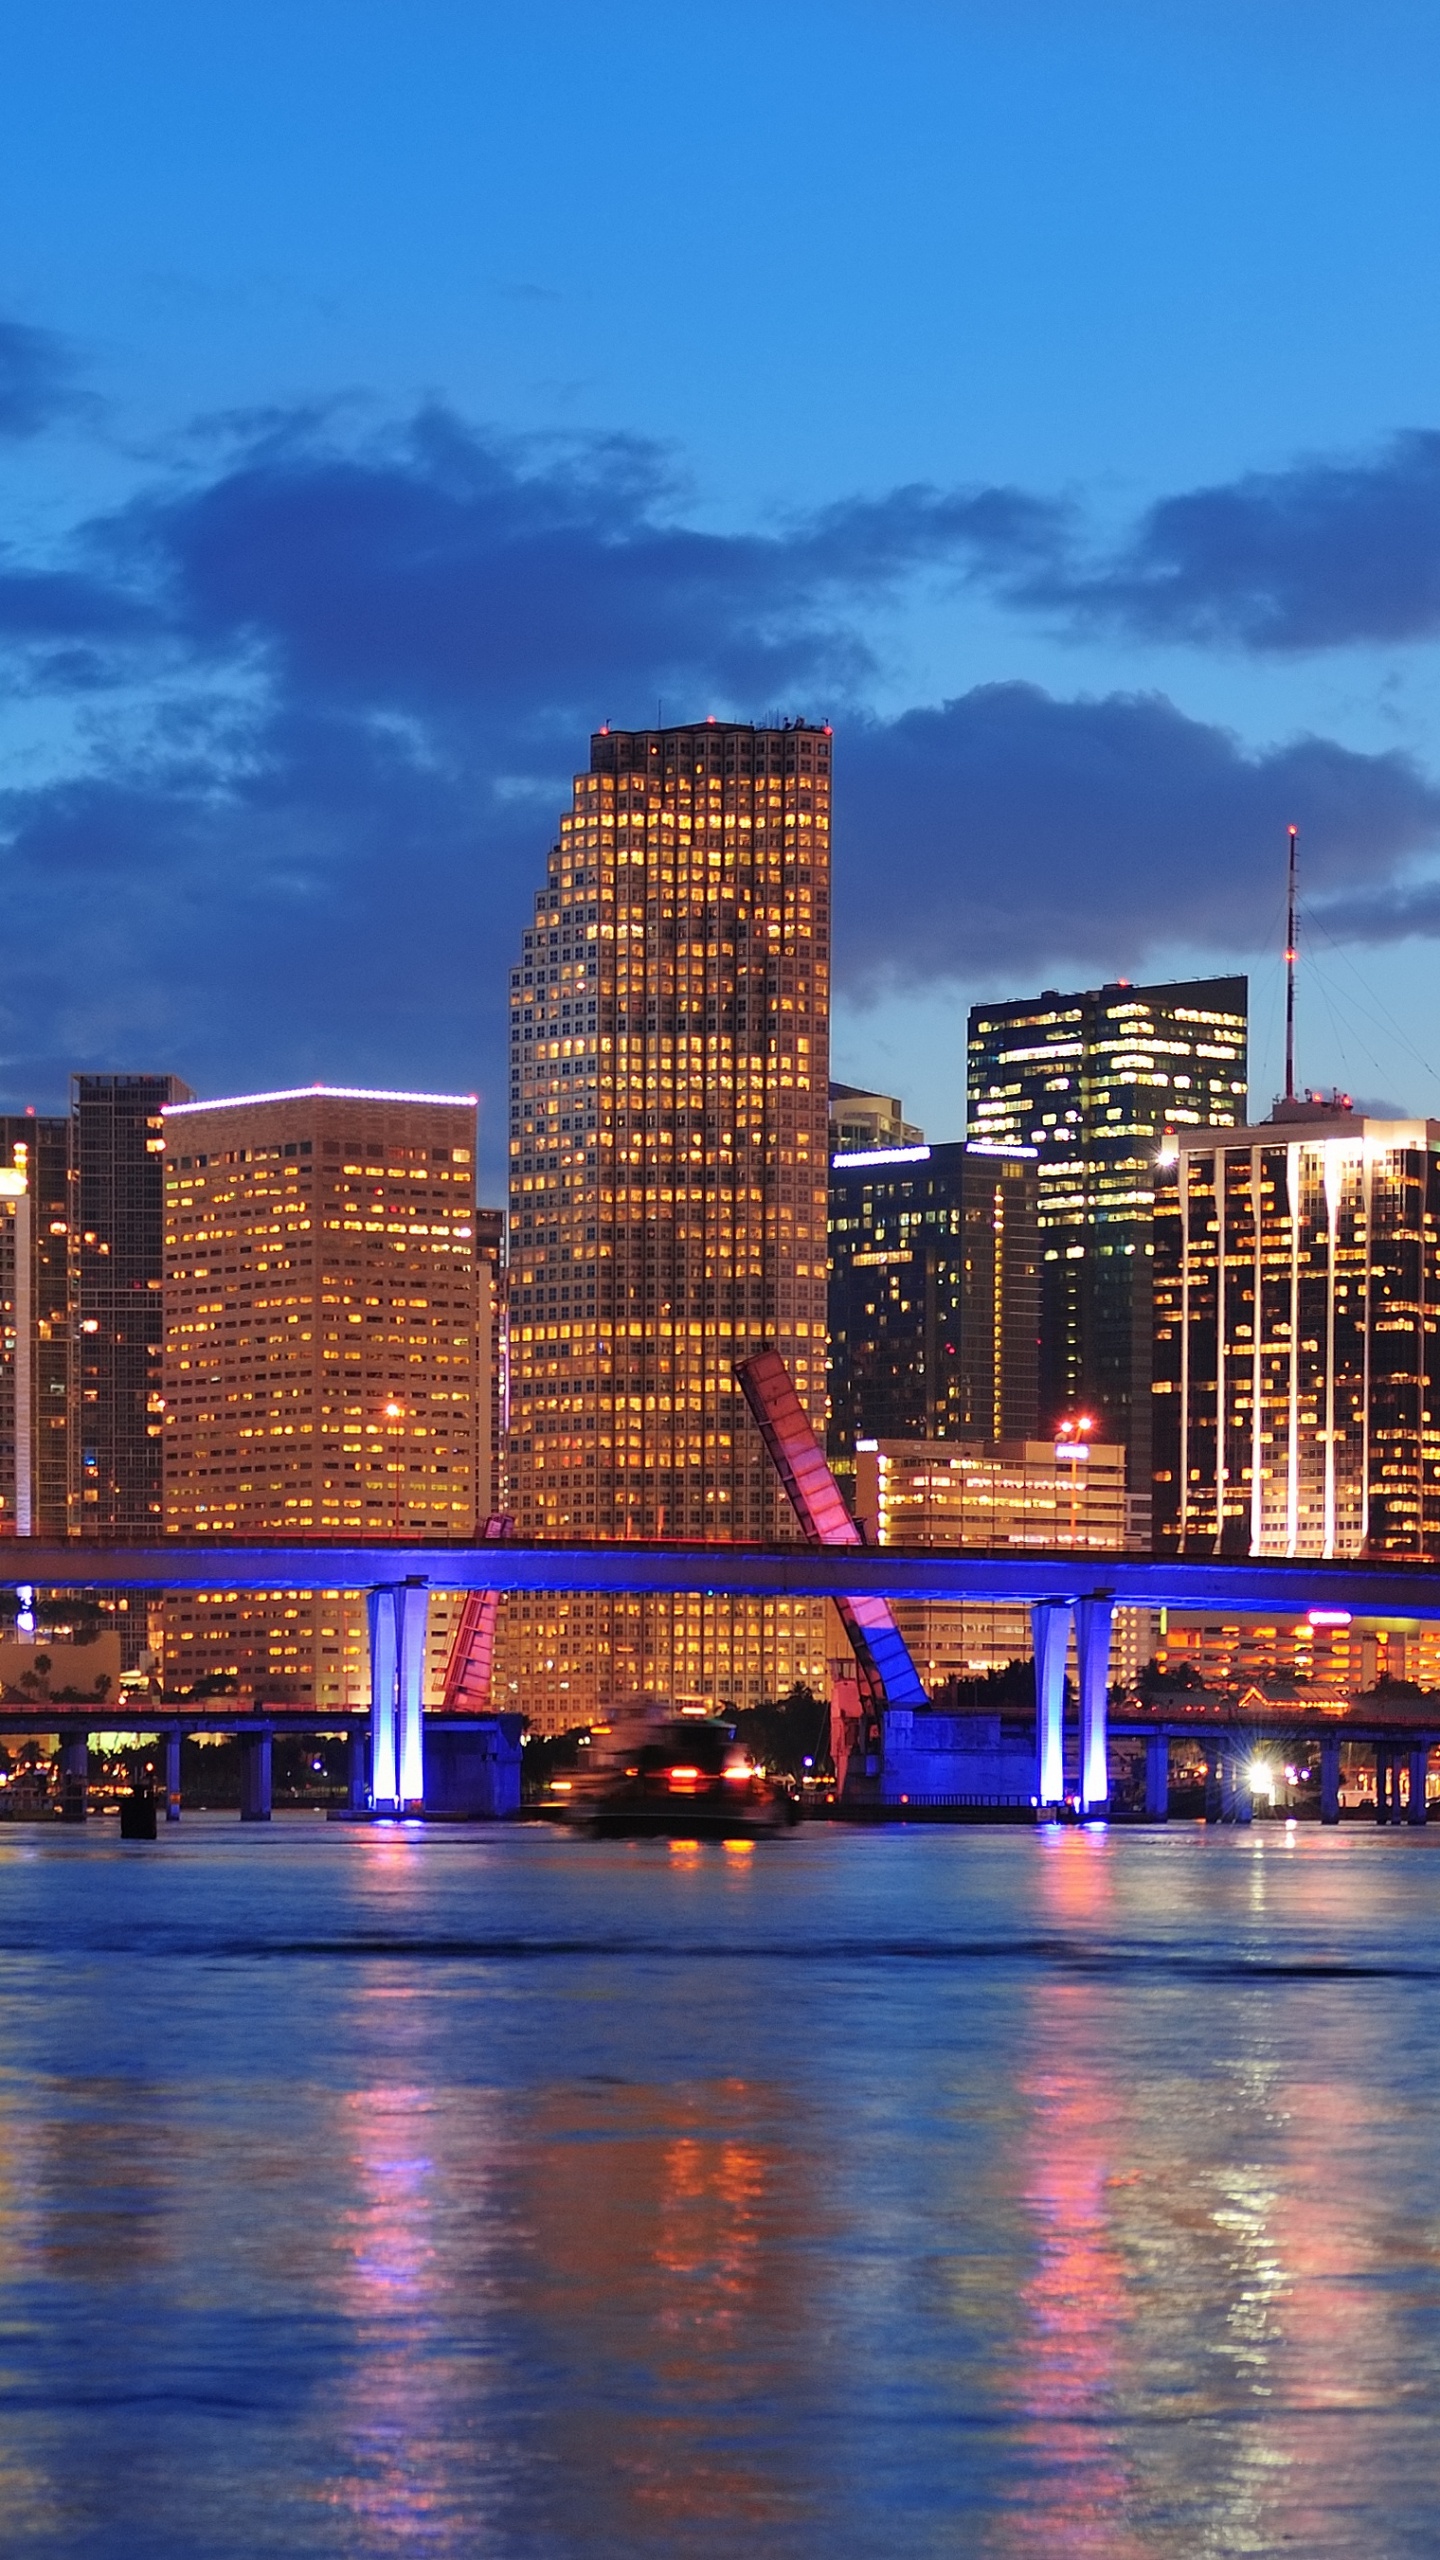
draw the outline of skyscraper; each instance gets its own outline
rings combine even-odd
[[[9,1391],[29,1414],[28,1442],[16,1448],[11,1474],[29,1473],[28,1521],[35,1535],[62,1539],[69,1525],[70,1455],[72,1441],[69,1200],[70,1121],[64,1116],[0,1115],[0,1167],[25,1179],[25,1209],[11,1211],[11,1249],[28,1230],[27,1266],[12,1273],[15,1346],[6,1356],[15,1371]]]
[[[767,1342],[780,1347],[813,1423],[824,1422],[829,919],[830,732],[798,723],[774,730],[714,722],[595,735],[511,978],[511,1242],[510,1375],[513,1502],[522,1534],[766,1539],[795,1533],[733,1375],[733,1362]],[[507,1605],[501,1645],[504,1692],[544,1727],[578,1721],[610,1697],[652,1690],[752,1699],[825,1674],[824,1613],[813,1605],[680,1599],[617,1603],[548,1599]]]
[[[852,1475],[858,1441],[943,1438],[1026,1439],[1037,1429],[1039,1293],[1035,1151],[1030,1145],[921,1144],[833,1154],[830,1169],[829,1381],[831,1461],[844,1478]]]
[[[70,1281],[75,1416],[71,1442],[70,1525],[81,1536],[122,1540],[154,1537],[162,1520],[161,1367],[163,1349],[164,1201],[164,1109],[188,1098],[189,1088],[170,1075],[79,1074],[72,1078]]]
[[[1183,1131],[1163,1151],[1155,1216],[1155,1540],[1170,1552],[1436,1559],[1440,1542],[1440,1122],[1374,1120],[1336,1102],[1333,1108],[1306,1101],[1277,1104],[1271,1121],[1225,1134]]]
[[[1247,1082],[1247,981],[1233,977],[1139,987],[1120,982],[1095,990],[975,1006],[969,1025],[967,1132],[972,1141],[1025,1143],[1036,1149],[1041,1255],[1041,1429],[1051,1431],[1066,1414],[1088,1407],[1104,1439],[1127,1446],[1130,1488],[1142,1507],[1149,1494],[1152,1348],[1151,1233],[1156,1147],[1163,1134],[1199,1125],[1235,1125],[1245,1118]]]
[[[172,1534],[468,1539],[489,1502],[489,1264],[476,1271],[474,1099],[321,1088],[173,1106],[166,1111],[165,1529]],[[222,1677],[267,1698],[355,1704],[368,1694],[363,1599],[327,1593],[214,1594],[168,1600],[164,1614],[167,1687]],[[454,1606],[432,1608],[431,1687],[441,1668]]]

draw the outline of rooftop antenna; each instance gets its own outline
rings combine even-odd
[[[1295,989],[1297,918],[1296,906],[1297,884],[1298,828],[1293,824],[1288,827],[1288,872],[1286,962],[1285,1097],[1286,1103],[1295,1101],[1294,1062]]]

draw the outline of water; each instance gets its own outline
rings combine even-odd
[[[258,2555],[980,2555],[1429,2554],[1440,2385],[1440,1838],[1260,1828],[1251,1833],[806,1832],[750,1852],[577,1842],[545,1830],[357,1833],[297,1819],[262,1830],[191,1819],[153,1846],[35,1828],[0,1831],[0,2548],[77,2560],[258,2560]]]

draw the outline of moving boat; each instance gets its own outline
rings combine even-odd
[[[590,1744],[568,1790],[568,1819],[597,1836],[657,1836],[724,1839],[777,1833],[799,1820],[799,1809],[790,1786],[759,1771],[736,1741],[734,1725],[706,1708],[679,1707],[671,1700],[641,1699],[613,1709],[609,1723],[594,1725]]]

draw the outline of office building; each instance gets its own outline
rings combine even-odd
[[[1041,1429],[1054,1430],[1063,1418],[1088,1412],[1104,1438],[1126,1445],[1131,1488],[1143,1506],[1149,1491],[1152,1330],[1151,1235],[1156,1147],[1166,1134],[1201,1125],[1235,1126],[1246,1119],[1247,981],[1230,977],[1150,986],[1114,985],[972,1008],[969,1031],[967,1133],[972,1141],[1031,1144],[1036,1150],[1041,1238]]]
[[[830,733],[798,723],[771,730],[713,722],[595,735],[589,770],[578,776],[511,981],[510,1371],[512,1503],[522,1535],[771,1539],[796,1532],[732,1373],[735,1361],[767,1342],[780,1347],[813,1424],[824,1428],[829,905]],[[524,1707],[542,1729],[575,1723],[612,1698],[651,1691],[754,1701],[826,1675],[825,1612],[811,1603],[546,1598],[503,1611],[499,1700]]]
[[[829,1452],[841,1480],[851,1481],[860,1440],[1028,1439],[1037,1429],[1039,1308],[1037,1182],[1032,1146],[921,1144],[833,1154],[829,1180]]]
[[[861,1442],[857,1452],[857,1517],[869,1543],[922,1548],[1119,1551],[1133,1545],[1124,1448],[1075,1436],[1062,1439]],[[897,1623],[930,1694],[952,1679],[969,1679],[1031,1655],[1030,1611],[1023,1605],[896,1602]],[[1111,1676],[1131,1679],[1153,1648],[1151,1611],[1116,1612]]]
[[[48,1538],[65,1537],[69,1521],[71,1426],[71,1331],[69,1319],[69,1189],[70,1121],[64,1116],[0,1115],[0,1166],[10,1182],[6,1244],[6,1433],[14,1429],[15,1398],[28,1418],[10,1456],[4,1457],[5,1485],[0,1490],[0,1522]],[[24,1500],[16,1495],[22,1478],[28,1488]]]
[[[81,1074],[73,1077],[70,1141],[70,1296],[73,1356],[69,1513],[71,1531],[84,1537],[144,1540],[158,1533],[163,1515],[161,1425],[164,1246],[164,1110],[188,1098],[189,1087],[170,1075]]]
[[[1178,1131],[1161,1153],[1155,1219],[1155,1536],[1163,1550],[1183,1553],[1435,1560],[1440,1541],[1440,1122],[1371,1119],[1336,1100],[1279,1103],[1269,1122],[1225,1133]]]
[[[167,1534],[392,1539],[469,1538],[491,1503],[488,1465],[490,1378],[488,1265],[476,1262],[475,1099],[319,1088],[167,1107],[165,1112],[164,1504]],[[166,1601],[163,1616],[166,1689],[223,1681],[271,1701],[359,1704],[369,1694],[363,1599],[322,1592],[245,1595],[219,1591]],[[429,1689],[437,1695],[455,1604],[432,1604]]]
[[[487,1410],[488,1434],[485,1462],[489,1511],[501,1514],[509,1511],[508,1392],[509,1283],[507,1221],[505,1210],[480,1206],[476,1212],[476,1251],[480,1292],[488,1304],[489,1361]]]
[[[832,1080],[829,1085],[830,1118],[829,1135],[831,1154],[907,1147],[923,1143],[924,1130],[906,1120],[900,1098],[879,1094]]]

